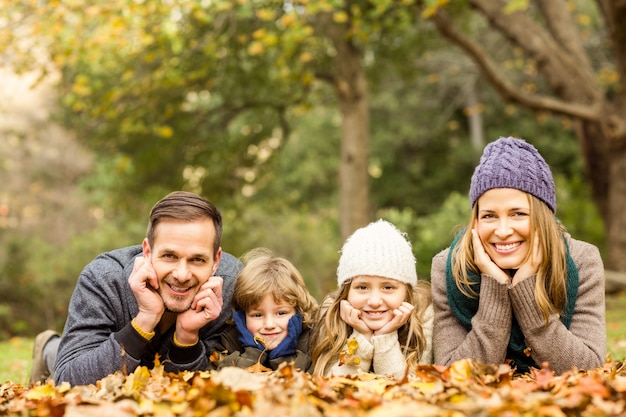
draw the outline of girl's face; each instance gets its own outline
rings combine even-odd
[[[254,308],[246,312],[246,319],[247,329],[256,337],[260,337],[264,340],[267,350],[273,350],[287,335],[288,321],[296,312],[295,308],[282,300],[278,304],[274,299],[273,294],[266,294],[260,304]]]
[[[351,304],[353,308],[360,310],[361,314],[360,318],[373,331],[379,330],[394,317],[393,310],[397,308],[405,301],[407,294],[407,287],[404,283],[394,279],[386,278],[375,276],[359,276],[352,279],[347,297],[347,301]]]
[[[477,199],[478,208],[478,215],[476,225],[477,232],[482,242],[486,252],[498,267],[502,269],[516,269],[522,264],[530,249],[530,206],[527,194],[520,190],[507,188],[499,188],[488,190]]]

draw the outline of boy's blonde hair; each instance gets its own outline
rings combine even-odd
[[[314,366],[314,374],[325,376],[327,371],[338,358],[352,332],[352,328],[341,319],[339,310],[341,301],[347,299],[351,284],[351,280],[346,282],[339,288],[325,298],[321,306],[317,323],[314,328],[311,343],[312,348],[311,353]],[[398,329],[398,338],[409,369],[416,367],[427,345],[426,339],[424,335],[422,318],[432,299],[429,283],[420,279],[415,287],[409,284],[403,283],[407,288],[407,295],[405,301],[415,306],[412,314],[407,322]]]
[[[232,299],[232,306],[234,310],[248,311],[257,307],[267,294],[271,294],[276,302],[284,301],[295,308],[302,316],[304,326],[311,326],[317,312],[318,303],[308,290],[302,276],[292,263],[285,258],[274,256],[270,250],[265,248],[256,248],[245,254],[242,258],[244,265],[235,283]]]

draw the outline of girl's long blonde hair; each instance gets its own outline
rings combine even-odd
[[[311,341],[311,354],[314,365],[314,375],[325,376],[327,370],[338,360],[340,353],[345,347],[346,342],[352,333],[352,328],[340,318],[340,302],[348,298],[351,280],[344,283],[341,287],[328,295],[324,300],[320,308],[317,322],[313,329],[313,333]],[[431,297],[430,286],[428,282],[420,280],[415,288],[407,283],[407,295],[405,301],[416,307],[407,323],[398,329],[398,337],[409,369],[417,365],[427,344],[423,329],[422,317],[425,311],[431,303]]]
[[[550,314],[554,312],[562,315],[567,299],[566,289],[567,269],[566,265],[567,253],[566,244],[564,240],[565,227],[557,220],[554,214],[546,204],[531,194],[526,193],[529,200],[530,214],[530,230],[537,231],[542,258],[537,274],[535,289],[535,299],[547,323]],[[465,296],[472,298],[478,298],[478,294],[470,287],[473,283],[468,273],[470,271],[480,275],[480,271],[474,261],[474,254],[471,231],[476,225],[478,217],[478,202],[473,207],[470,221],[458,243],[453,249],[452,258],[452,273],[458,288]],[[534,247],[535,233],[531,232],[529,246]],[[526,262],[532,255],[532,248],[523,261]]]

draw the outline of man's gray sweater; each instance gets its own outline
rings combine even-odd
[[[235,280],[242,266],[237,258],[223,251],[216,275],[223,277],[223,306],[221,316],[200,330],[200,342],[191,347],[179,347],[172,342],[175,325],[161,333],[155,328],[156,334],[150,341],[143,338],[132,326],[131,321],[138,313],[138,304],[128,283],[129,277],[133,269],[135,258],[142,255],[142,245],[136,245],[100,254],[84,268],[80,275],[69,304],[68,316],[61,340],[54,372],[54,379],[57,384],[66,381],[73,385],[91,384],[108,375],[120,370],[131,373],[139,366],[152,367],[157,353],[167,372],[208,369],[208,353],[218,341],[226,320],[232,316],[231,300]]]

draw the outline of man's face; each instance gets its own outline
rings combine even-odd
[[[156,227],[154,241],[152,247],[144,240],[144,257],[150,260],[157,274],[159,282],[159,292],[167,310],[178,313],[188,310],[201,285],[205,283],[215,272],[218,266],[221,255],[221,248],[215,257],[213,244],[215,235],[215,229],[212,220],[205,219],[192,222],[188,222],[172,219],[163,219]]]

